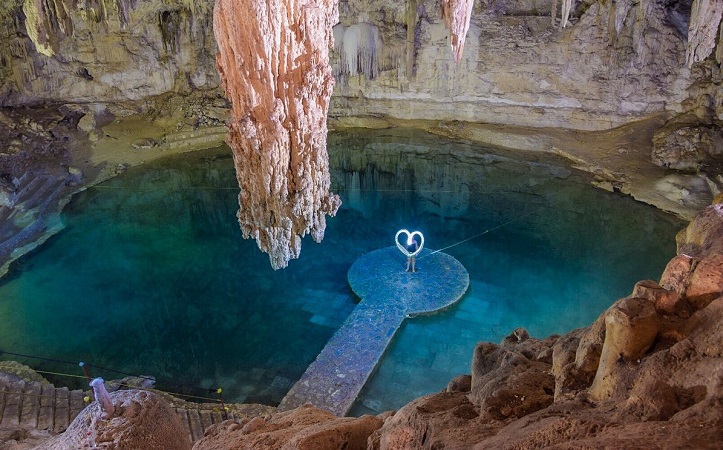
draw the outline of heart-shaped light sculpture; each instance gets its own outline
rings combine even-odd
[[[423,234],[419,231],[415,231],[411,232],[405,229],[401,229],[396,233],[395,237],[395,241],[396,245],[400,251],[408,257],[414,257],[420,253],[424,245],[424,238]],[[419,244],[415,252],[408,252],[407,246],[412,245],[412,240],[415,235],[419,235]],[[402,245],[399,240],[399,235],[406,234],[406,246]]]

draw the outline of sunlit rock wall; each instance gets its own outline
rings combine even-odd
[[[551,21],[552,3],[524,1],[476,1],[461,61],[457,64],[449,47],[448,34],[436,0],[412,0],[407,2],[351,1],[340,4],[341,23],[335,35],[343,38],[336,51],[340,62],[334,66],[338,81],[331,113],[337,116],[371,115],[418,119],[441,119],[581,129],[604,129],[662,112],[674,114],[692,112],[707,121],[723,121],[720,87],[721,74],[720,63],[713,56],[689,70],[685,65],[690,4],[649,0],[634,2],[589,1],[574,2],[567,27],[561,29],[559,16]],[[358,55],[365,64],[353,65]],[[718,31],[717,22],[708,26]]]
[[[144,112],[154,107],[148,100],[166,94],[187,95],[193,91],[216,90],[219,83],[215,65],[215,43],[212,36],[211,3],[207,1],[177,0],[96,0],[85,2],[73,0],[35,1],[4,0],[0,6],[0,106],[31,106],[54,103],[103,104],[121,114]]]
[[[348,0],[340,2],[340,22],[334,29],[335,49],[331,57],[336,84],[330,111],[333,116],[372,115],[411,119],[455,120],[580,129],[604,129],[663,112],[672,114],[691,113],[705,123],[723,122],[723,102],[720,91],[722,50],[718,0],[573,1],[566,28],[560,24],[568,2],[545,0],[475,0],[461,61],[456,64],[438,0]],[[20,106],[52,102],[107,103],[127,113],[160,108],[151,98],[202,92],[206,96],[219,95],[219,82],[214,65],[215,47],[211,22],[212,0],[61,0],[43,1],[7,0],[0,3],[0,105]]]

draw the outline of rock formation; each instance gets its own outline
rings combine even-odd
[[[197,450],[267,449],[283,448],[305,450],[335,450],[339,449],[358,450],[366,450],[368,437],[383,424],[383,418],[368,416],[358,418],[339,418],[326,411],[307,405],[290,411],[241,421],[227,421],[217,425],[208,430],[204,438],[196,442],[193,448]]]
[[[196,96],[203,91],[206,102],[219,96],[218,77],[213,62],[215,48],[211,33],[212,18],[207,3],[184,0],[169,2],[150,0],[93,0],[81,2],[77,0],[27,1],[11,0],[0,5],[1,35],[0,55],[3,62],[0,66],[0,104],[4,106],[31,106],[65,104],[92,115],[108,112],[121,116],[151,111],[171,115],[178,104],[171,106],[168,98],[158,98],[172,93],[183,96]]]
[[[365,18],[364,22],[379,29],[385,50],[377,53],[378,72],[374,80],[350,78],[337,84],[331,110],[332,115],[359,115],[390,116],[408,119],[452,117],[457,120],[597,130],[610,128],[657,113],[666,112],[676,114],[694,110],[704,100],[707,109],[716,109],[716,102],[708,103],[708,98],[720,96],[714,89],[716,75],[705,70],[689,72],[685,67],[686,37],[689,27],[685,12],[655,0],[638,2],[575,2],[577,7],[570,11],[570,24],[563,29],[550,29],[551,2],[476,2],[465,42],[465,55],[459,64],[450,64],[447,43],[439,37],[446,32],[433,1],[419,1],[412,14],[404,3],[384,6],[384,15],[374,13],[377,3],[349,2],[341,19],[346,27],[354,24],[350,14]],[[415,28],[404,40],[399,39],[397,30],[404,27]],[[697,88],[686,90],[695,84],[694,79],[702,83]],[[659,102],[664,97],[673,102]]]
[[[464,44],[469,27],[474,3],[474,0],[442,0],[441,5],[441,15],[450,34],[450,43],[453,49],[454,58],[457,63],[461,62]]]
[[[436,1],[348,0],[342,4],[343,46],[333,55],[334,71],[342,74],[329,107],[334,118],[372,117],[376,127],[430,120],[444,136],[468,122],[568,129],[573,145],[566,149],[536,140],[527,146],[576,157],[587,138],[606,139],[602,131],[617,127],[630,138],[609,159],[645,152],[648,159],[674,172],[648,186],[665,194],[673,176],[681,195],[700,188],[720,200],[720,128],[723,123],[720,78],[723,55],[720,1],[564,1],[560,27],[549,26],[559,3],[518,0],[476,2],[464,43],[468,50],[450,55],[445,27]],[[338,207],[322,174],[325,162],[313,146],[298,155],[287,151],[302,142],[322,143],[322,134],[303,136],[301,130],[321,123],[332,84],[326,61],[334,7],[304,1],[298,11],[274,2],[287,27],[269,20],[271,6],[256,5],[250,10],[234,4],[216,28],[227,35],[226,48],[215,46],[208,3],[188,0],[6,0],[0,4],[0,116],[0,208],[42,213],[64,185],[83,181],[72,167],[69,142],[77,131],[105,140],[104,123],[135,114],[185,130],[223,122],[224,101],[213,57],[218,49],[252,62],[247,74],[230,56],[222,67],[224,78],[247,87],[232,91],[235,137],[240,149],[253,157],[250,169],[282,163],[255,183],[281,195],[267,201],[280,211],[298,213],[319,205],[329,213]],[[721,204],[707,208],[679,237],[679,254],[671,260],[660,280],[643,280],[589,327],[538,341],[519,329],[500,344],[481,344],[476,350],[470,375],[453,380],[446,391],[414,401],[397,412],[361,421],[330,422],[322,412],[302,410],[219,427],[209,438],[220,441],[224,432],[245,434],[251,443],[264,439],[301,443],[312,432],[301,427],[306,419],[320,430],[313,441],[354,435],[354,445],[372,427],[368,448],[535,448],[547,446],[632,447],[719,448],[722,393]],[[268,243],[282,235],[287,245],[272,250],[284,258],[294,255],[307,224],[312,235],[318,236],[325,216],[306,215],[302,224],[286,221],[258,205],[249,211],[277,226],[259,238]],[[45,198],[21,198],[38,172],[55,177],[41,187]],[[635,141],[642,119],[659,127],[654,146]],[[319,181],[320,198],[294,196],[300,189],[314,189],[309,180]],[[0,232],[4,243],[22,236],[13,224]],[[470,139],[482,141],[501,131],[481,127]],[[319,41],[299,41],[311,29],[326,30]],[[295,49],[288,53],[274,53],[272,44],[284,40]],[[268,162],[253,150],[262,147],[276,152]],[[363,432],[351,432],[352,423],[363,424]],[[278,130],[287,144],[271,139]],[[0,259],[16,244],[1,248]],[[301,91],[307,98],[285,96]],[[267,34],[255,35],[265,23]]]
[[[244,238],[253,237],[262,251],[268,252],[273,269],[286,267],[289,260],[299,256],[302,237],[309,233],[317,243],[323,239],[327,214],[334,216],[340,204],[339,197],[329,193],[330,181],[326,143],[327,128],[326,119],[333,83],[328,53],[332,47],[332,28],[339,18],[335,0],[293,2],[284,0],[266,1],[247,1],[217,0],[214,14],[214,28],[219,49],[218,66],[224,88],[232,105],[232,118],[229,124],[228,144],[232,148],[240,188],[238,217]]]
[[[719,36],[719,32],[721,21],[723,17],[723,2],[715,0],[694,0],[692,7],[688,35],[688,41],[686,57],[686,65],[691,68],[693,64],[704,60],[713,53],[716,45],[716,40]],[[721,56],[721,52],[715,56],[719,64],[723,63]],[[720,36],[723,36],[723,29],[721,29]]]
[[[157,394],[148,391],[129,390],[113,392],[110,396],[115,405],[115,413],[107,418],[103,418],[100,403],[94,402],[84,409],[73,421],[65,432],[36,447],[39,450],[65,450],[73,448],[102,448],[120,450],[124,449],[167,450],[184,450],[192,447],[179,416],[173,409],[170,404]]]

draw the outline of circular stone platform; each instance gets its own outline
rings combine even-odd
[[[457,260],[447,254],[423,250],[417,258],[417,273],[405,272],[407,258],[395,247],[388,247],[363,255],[355,261],[348,273],[348,279],[352,288],[362,299],[315,360],[282,400],[278,409],[284,411],[309,403],[341,417],[347,413],[367,380],[380,360],[393,336],[407,317],[437,311],[451,305],[462,297],[469,285],[469,274]]]
[[[425,249],[417,257],[417,273],[406,272],[406,256],[393,246],[370,252],[361,256],[353,264],[348,273],[348,280],[351,287],[358,296],[367,301],[371,298],[383,298],[388,303],[399,302],[407,315],[431,313],[447,307],[459,300],[469,287],[469,274],[462,264],[450,255]]]

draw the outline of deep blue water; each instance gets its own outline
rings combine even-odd
[[[91,362],[93,375],[119,379],[123,375],[96,368],[103,367],[126,373],[154,375],[160,388],[204,397],[210,387],[223,387],[226,401],[277,403],[356,305],[357,300],[346,283],[346,272],[358,255],[393,244],[393,236],[400,227],[424,231],[427,249],[445,248],[470,272],[470,290],[457,305],[437,315],[406,320],[352,413],[357,414],[397,408],[413,398],[442,389],[453,376],[469,372],[472,350],[479,340],[498,341],[521,325],[537,338],[588,325],[615,300],[628,294],[637,280],[658,277],[668,259],[675,254],[674,236],[683,222],[624,196],[592,188],[588,181],[557,164],[504,158],[472,145],[447,141],[416,132],[368,132],[331,134],[329,139],[333,189],[345,202],[335,218],[328,219],[326,237],[320,245],[305,237],[300,259],[275,272],[253,241],[243,241],[236,219],[238,191],[230,152],[226,147],[177,156],[131,169],[114,179],[76,195],[62,215],[63,231],[13,265],[10,274],[0,281],[0,350],[62,359],[70,364],[18,359],[44,370],[82,376],[77,361]],[[80,383],[79,379],[48,375],[57,384]]]

